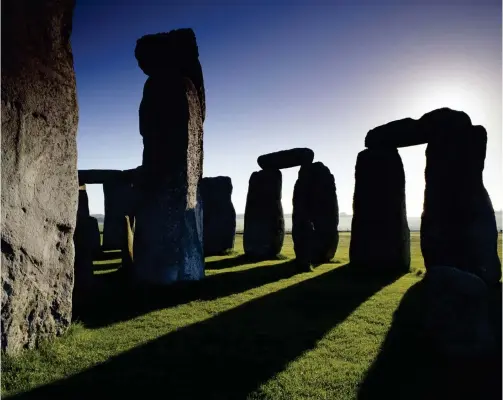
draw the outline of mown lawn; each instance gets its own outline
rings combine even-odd
[[[89,309],[80,311],[78,320],[66,335],[33,351],[26,351],[14,358],[2,356],[2,397],[18,394],[20,398],[132,398],[209,399],[357,399],[360,384],[369,380],[366,373],[380,352],[380,348],[391,326],[393,314],[407,290],[422,279],[423,266],[418,233],[412,233],[412,273],[396,277],[365,276],[348,266],[349,233],[342,233],[335,260],[310,272],[299,272],[295,266],[291,235],[286,236],[282,259],[252,264],[242,256],[242,235],[236,235],[236,254],[222,257],[210,257],[206,259],[207,277],[203,282],[143,292],[124,287],[115,270],[121,261],[100,261],[95,263],[98,286]],[[403,382],[399,398],[422,398],[416,392],[424,379],[422,366],[413,364],[419,343],[405,338],[401,354],[409,357],[407,364],[393,366],[390,382]]]

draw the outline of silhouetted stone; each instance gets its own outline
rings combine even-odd
[[[135,50],[135,56],[138,61],[139,66],[145,74],[151,77],[157,76],[161,77],[169,75],[176,75],[185,77],[191,80],[198,94],[203,122],[204,121],[206,108],[204,82],[202,69],[198,59],[199,56],[197,42],[193,30],[184,28],[161,33],[145,35],[138,40]]]
[[[98,256],[101,252],[101,236],[99,228],[99,224],[97,218],[89,216],[90,224],[90,235],[89,240],[91,241],[92,247],[92,253],[94,257]]]
[[[76,228],[74,233],[75,261],[74,265],[75,279],[73,290],[73,307],[79,307],[85,305],[89,298],[93,288],[94,279],[93,270],[93,259],[95,254],[96,242],[96,234],[97,220],[89,215],[88,195],[84,186],[79,189],[79,198]],[[98,241],[99,239],[99,229],[98,231]]]
[[[477,275],[489,285],[497,284],[501,277],[501,265],[497,252],[498,234],[493,206],[483,183],[483,171],[486,152],[487,134],[482,126],[462,127],[457,130],[455,125],[451,127],[447,124],[443,127],[439,126],[434,127],[438,134],[427,145],[426,156],[427,160],[425,174],[426,185],[421,227],[421,248],[427,270],[432,265],[449,265]]]
[[[316,265],[330,261],[335,255],[338,245],[339,237],[338,230],[339,216],[336,189],[334,178],[329,169],[321,161],[313,164],[302,166],[299,171],[299,176],[294,188],[293,201],[292,228],[292,237],[297,261],[303,266]]]
[[[410,235],[406,215],[405,186],[405,177],[401,159],[397,149],[366,149],[358,154],[355,170],[355,188],[353,202],[353,214],[349,255],[351,264],[372,270],[408,271],[410,266]]]
[[[135,219],[134,246],[134,271],[140,281],[156,284],[166,284],[181,280],[197,280],[204,277],[203,233],[203,216],[199,188],[202,171],[203,147],[202,149],[204,109],[200,99],[205,99],[194,34],[191,30],[183,30],[157,36],[149,35],[138,40],[135,54],[142,69],[150,75],[145,84],[139,112],[140,128],[144,146],[140,183],[134,188],[138,195],[134,213]]]
[[[90,184],[102,184],[108,181],[113,181],[121,178],[123,171],[119,170],[106,170],[92,169],[90,170],[78,170],[79,185]]]
[[[73,280],[74,249],[72,239],[76,223],[77,199],[76,135],[78,116],[72,53],[70,43],[73,1],[37,2],[22,0],[7,0],[2,2],[1,22],[2,38],[1,97],[1,198],[2,303],[1,312],[1,347],[9,353],[13,353],[24,347],[34,347],[40,340],[64,333],[70,323]]]
[[[409,118],[393,121],[373,129],[368,132],[365,140],[365,146],[369,148],[382,147],[404,147],[424,144],[440,135],[446,134],[449,130],[462,128],[471,126],[471,121],[469,117],[466,113],[446,108],[441,108],[427,113],[417,120]],[[450,140],[456,141],[456,134]]]
[[[236,229],[236,213],[233,205],[231,196],[233,187],[230,177],[223,176],[203,178],[201,182],[201,195],[203,203],[204,251],[205,256],[222,254],[228,250],[233,249]]]
[[[288,168],[310,164],[313,162],[314,156],[314,152],[308,148],[295,148],[293,149],[280,151],[259,156],[257,160],[259,166],[263,169],[279,169]]]
[[[262,259],[275,258],[280,252],[283,244],[285,231],[283,210],[281,200],[282,178],[281,170],[267,170],[253,172],[250,178],[245,211],[244,231],[243,242],[245,254],[253,258]]]
[[[130,214],[134,203],[134,194],[133,183],[125,179],[123,175],[118,178],[104,183],[103,188],[105,202],[105,213],[103,233],[103,250],[116,250],[121,248],[125,240],[126,232],[124,221],[124,216]]]

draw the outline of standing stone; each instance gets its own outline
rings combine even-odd
[[[90,223],[89,224],[90,226],[89,239],[92,245],[92,251],[93,257],[97,257],[101,252],[101,234],[99,228],[99,224],[97,218],[89,216]]]
[[[487,134],[483,126],[457,125],[438,128],[438,133],[429,143],[426,150],[425,193],[421,227],[421,248],[427,270],[432,265],[449,265],[477,275],[490,286],[497,285],[501,278],[501,264],[497,251],[498,232],[493,206],[484,185],[482,176],[486,152]]]
[[[79,190],[79,200],[78,205],[76,226],[74,234],[75,256],[74,268],[75,280],[73,291],[73,306],[78,307],[85,304],[89,298],[93,288],[94,279],[93,270],[93,260],[95,253],[97,220],[89,215],[88,195],[84,184]]]
[[[124,220],[124,216],[129,214],[133,203],[133,184],[123,176],[119,178],[111,181],[106,181],[103,185],[103,189],[105,202],[105,213],[103,233],[103,250],[115,250],[120,249],[125,240],[126,234]]]
[[[236,213],[232,201],[232,182],[230,177],[223,176],[203,178],[201,182],[201,192],[203,203],[204,219],[204,252],[205,256],[223,254],[225,251],[233,249],[236,230]]]
[[[335,255],[339,241],[338,226],[339,220],[338,203],[334,178],[329,169],[321,161],[316,163],[300,167],[299,176],[294,188],[292,223],[292,236],[297,260],[302,266],[318,265],[330,261]]]
[[[34,347],[40,340],[62,334],[70,324],[73,281],[74,248],[72,239],[75,227],[78,195],[76,137],[78,114],[73,58],[70,43],[74,0],[61,0],[56,2],[17,0],[2,1],[1,25],[2,35],[1,107],[2,126],[1,139],[2,154],[1,159],[1,244],[2,258],[1,263],[2,283],[1,348],[12,354],[23,347]]]
[[[140,128],[144,146],[140,182],[136,188],[138,192],[138,202],[135,208],[134,259],[135,274],[141,282],[156,284],[167,284],[181,280],[198,280],[204,277],[203,230],[203,216],[199,186],[202,177],[204,102],[204,88],[195,35],[191,29],[181,29],[165,33],[144,36],[137,41],[135,55],[141,68],[149,77],[145,84],[139,112]]]
[[[358,154],[355,170],[355,188],[353,202],[353,213],[350,248],[349,252],[351,264],[375,270],[407,272],[410,266],[410,233],[406,216],[405,187],[405,178],[403,166],[399,153],[396,149],[377,148],[364,150]]]
[[[126,237],[122,249],[122,263],[121,270],[127,273],[129,277],[134,272],[133,268],[134,258],[133,248],[134,244],[134,238],[135,222],[134,217],[130,218],[130,216],[125,216],[125,221]]]
[[[244,233],[243,242],[245,254],[253,258],[262,259],[274,258],[280,253],[284,240],[285,230],[283,210],[281,201],[282,179],[281,171],[272,169],[253,172],[250,178],[245,210]]]

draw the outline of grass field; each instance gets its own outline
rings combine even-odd
[[[298,272],[295,268],[291,235],[286,236],[282,259],[250,264],[242,255],[242,235],[236,235],[236,255],[206,258],[207,278],[201,282],[143,293],[123,288],[115,274],[121,260],[95,261],[97,288],[92,307],[82,312],[68,333],[34,351],[26,351],[14,358],[2,356],[2,398],[18,393],[20,398],[120,398],[223,399],[357,399],[360,384],[367,388],[367,398],[383,398],[376,393],[401,393],[396,398],[422,398],[420,388],[427,380],[417,341],[407,337],[392,370],[380,371],[377,385],[368,371],[376,358],[392,324],[393,314],[407,290],[421,280],[424,269],[417,233],[412,234],[412,272],[398,277],[368,277],[354,271],[348,264],[349,233],[342,233],[335,261],[318,267],[312,272]]]

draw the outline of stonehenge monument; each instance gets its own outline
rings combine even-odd
[[[405,176],[402,161],[396,148],[377,147],[364,150],[358,154],[355,170],[355,185],[353,203],[353,213],[349,254],[352,265],[377,270],[408,271],[410,267],[410,233],[407,220],[405,197]]]
[[[70,324],[72,312],[72,294],[74,282],[74,251],[73,238],[76,222],[78,196],[76,135],[78,118],[75,77],[70,39],[74,1],[62,0],[55,3],[20,0],[7,0],[2,3],[2,80],[1,112],[2,116],[1,199],[2,302],[1,323],[2,350],[12,354],[22,348],[32,348],[42,340],[62,334]]]
[[[336,252],[339,239],[338,227],[339,221],[339,211],[334,178],[329,169],[320,162],[304,165],[300,168],[298,178],[294,188],[293,201],[292,228],[292,235],[296,257],[299,263],[303,266],[308,267],[312,265],[318,265],[331,260]]]
[[[138,282],[163,285],[183,280],[198,280],[204,278],[203,227],[203,213],[201,201],[200,186],[202,175],[203,147],[203,123],[205,114],[204,88],[202,71],[198,58],[198,50],[194,32],[190,29],[181,29],[168,32],[144,36],[137,41],[135,55],[139,66],[147,76],[139,111],[139,126],[144,145],[140,183],[136,186],[137,202],[135,208],[134,257],[133,270]]]
[[[257,160],[258,165],[263,169],[282,169],[311,164],[314,158],[314,153],[311,149],[305,148],[295,148],[293,149],[280,151],[259,156]]]
[[[350,253],[351,263],[360,264],[365,253],[370,264],[381,263],[376,249],[390,252],[397,242],[387,241],[385,246],[378,245],[383,237],[383,229],[376,235],[370,235],[371,226],[379,214],[377,204],[386,204],[386,210],[396,213],[395,224],[386,223],[384,231],[404,240],[408,237],[405,220],[405,195],[402,190],[403,166],[395,148],[427,143],[425,178],[426,183],[421,226],[421,248],[427,270],[445,265],[476,275],[489,286],[497,285],[501,278],[501,264],[497,252],[498,234],[493,206],[483,183],[483,173],[487,142],[487,134],[483,126],[473,126],[467,113],[446,108],[441,108],[427,113],[417,120],[408,118],[391,122],[368,132],[365,143],[368,148],[359,154],[356,167],[353,222]],[[382,197],[384,181],[396,181],[396,196]],[[371,158],[370,154],[381,155],[381,163],[388,166],[380,172],[376,162],[371,162],[372,166],[363,166]],[[364,250],[375,247],[376,256]],[[366,210],[375,206],[375,211],[366,214]],[[403,259],[411,257],[402,251]],[[380,195],[371,197],[372,192]],[[398,195],[398,191],[403,193],[403,197]],[[368,177],[362,179],[362,173]],[[378,183],[372,183],[381,178]],[[397,205],[391,207],[392,202]],[[368,201],[365,197],[373,199]]]
[[[226,176],[220,176],[216,177],[206,177],[201,179],[201,194],[203,205],[203,221],[204,255],[206,256],[223,254],[226,251],[234,248],[234,244],[236,229],[236,214],[231,197],[233,188],[231,178]]]
[[[271,169],[258,171],[253,172],[250,178],[248,192],[246,201],[244,226],[243,243],[245,254],[253,258],[260,259],[267,259],[276,257],[280,252],[283,245],[285,232],[284,217],[281,200],[282,178],[281,170]]]

